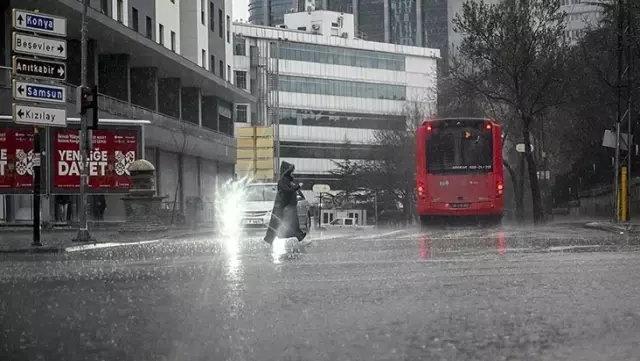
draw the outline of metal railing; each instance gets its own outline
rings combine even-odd
[[[235,141],[232,135],[218,131],[182,120],[133,104],[115,98],[104,94],[99,94],[98,101],[99,109],[115,116],[131,119],[149,120],[154,125],[175,132],[181,132],[211,142],[234,148],[236,147]],[[11,89],[12,67],[0,66],[0,88]],[[67,87],[67,103],[76,104],[76,85],[68,83],[64,83]]]

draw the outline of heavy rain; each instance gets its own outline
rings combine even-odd
[[[569,1],[561,0],[370,0],[207,0],[9,0],[3,1],[4,23],[0,126],[0,360],[239,360],[638,360],[640,350],[640,198],[638,180],[640,5],[634,0]],[[46,92],[20,92],[20,87],[62,89],[55,97]],[[24,38],[39,46],[24,47]]]

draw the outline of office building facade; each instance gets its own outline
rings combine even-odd
[[[87,14],[88,30],[88,83],[98,85],[100,118],[126,122],[144,120],[149,122],[144,128],[144,157],[156,166],[156,186],[158,195],[165,196],[166,203],[176,201],[178,210],[183,211],[188,197],[213,196],[217,184],[233,177],[236,158],[233,119],[233,103],[253,103],[257,100],[250,94],[235,87],[229,74],[233,74],[231,23],[231,0],[91,0]],[[76,86],[80,85],[80,17],[83,2],[76,0],[16,0],[3,2],[2,57],[3,74],[0,95],[4,117],[10,116],[12,99],[11,88],[11,9],[38,9],[42,12],[67,18],[67,117],[76,117],[75,98]],[[5,193],[0,198],[0,222],[28,222],[31,218],[31,196]],[[107,195],[106,220],[121,220],[125,216],[119,195]],[[56,220],[55,204],[58,194],[52,191],[43,206],[43,220]],[[77,219],[77,191],[72,191],[71,220]]]
[[[248,116],[243,118],[245,123],[237,122],[235,126],[258,125],[275,125],[279,131],[279,159],[295,164],[297,176],[303,183],[307,192],[317,183],[330,184],[335,188],[337,179],[330,173],[336,168],[335,163],[345,159],[371,159],[376,131],[384,129],[402,129],[406,126],[408,105],[417,102],[424,109],[435,109],[438,50],[365,41],[354,38],[353,15],[326,11],[285,14],[285,29],[238,23],[234,24],[234,59],[236,79],[241,79],[245,89],[258,98],[257,105],[248,110],[243,110]]]

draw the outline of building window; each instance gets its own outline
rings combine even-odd
[[[247,123],[248,121],[248,105],[244,104],[237,104],[235,110],[236,110],[235,119],[236,122]]]
[[[139,31],[139,17],[138,10],[134,7],[132,7],[132,29],[137,32]]]
[[[390,129],[403,130],[406,126],[406,118],[402,115],[377,114],[325,111],[319,112],[306,109],[279,108],[278,112],[279,124],[325,127],[364,129],[377,129],[375,130]]]
[[[283,60],[290,60],[357,67],[382,69],[400,71],[405,71],[405,58],[403,55],[388,53],[356,49],[348,49],[322,45],[296,43],[292,42],[282,42],[279,47],[279,58]],[[272,54],[276,53],[275,49],[271,49],[274,51]]]
[[[244,37],[238,36],[234,36],[234,55],[242,56],[246,56],[246,40]]]
[[[230,33],[231,25],[230,16],[227,16],[226,19],[226,24],[227,28],[226,29],[227,43],[231,43],[231,38]]]
[[[225,77],[225,70],[224,63],[221,59],[219,62],[219,76],[224,79]]]
[[[201,23],[206,26],[205,17],[205,0],[201,0],[201,12],[200,10],[201,18]]]
[[[159,43],[162,45],[164,45],[164,26],[161,24],[159,24],[159,29],[158,33]]]
[[[245,71],[235,71],[235,83],[236,87],[247,90],[247,72]]]
[[[310,144],[306,143],[290,142],[280,142],[280,157],[303,158],[336,159],[352,158],[350,159],[375,159],[377,154],[375,146],[367,145],[350,145],[331,143],[316,143]]]
[[[100,5],[101,3],[101,8],[100,8],[102,13],[108,16],[109,16],[109,0],[101,0]]]
[[[176,50],[176,35],[174,31],[171,31],[171,35],[170,33],[171,39],[171,50],[175,52]]]
[[[210,55],[210,70],[214,75],[215,73],[215,57],[214,55]]]
[[[202,60],[201,66],[204,68],[206,68],[206,52],[203,48],[201,51],[202,55],[201,61]]]
[[[117,21],[122,23],[124,15],[123,14],[123,0],[118,0],[117,3]]]
[[[224,17],[222,9],[219,9],[218,12],[218,20],[219,34],[220,38],[224,38],[223,31],[224,33]]]
[[[406,87],[399,85],[338,80],[307,77],[303,77],[284,75],[280,75],[278,81],[279,90],[284,92],[314,94],[319,94],[346,97],[397,100],[406,100]]]
[[[209,26],[211,31],[214,32],[215,32],[215,23],[214,19],[215,13],[214,4],[210,2],[209,5]]]
[[[153,39],[153,24],[152,20],[148,15],[146,18],[146,35],[149,39]]]
[[[232,82],[231,81],[233,80],[232,76],[233,76],[231,69],[231,66],[229,65],[227,65],[227,77],[228,81]]]

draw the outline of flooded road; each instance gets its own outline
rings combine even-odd
[[[567,226],[548,227],[538,229],[502,228],[397,229],[341,230],[314,234],[312,246],[298,250],[283,240],[270,247],[260,241],[261,235],[244,235],[237,239],[206,237],[54,255],[4,255],[0,260],[0,359],[16,360],[434,360],[634,360],[640,347],[640,257],[637,238]]]

